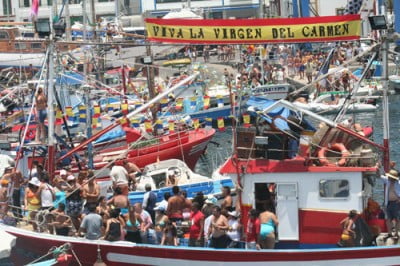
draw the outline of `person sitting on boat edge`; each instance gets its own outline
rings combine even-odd
[[[385,195],[386,217],[386,223],[388,232],[395,230],[395,237],[399,238],[398,237],[398,232],[400,225],[399,221],[400,217],[400,183],[399,178],[398,171],[393,169],[384,175],[379,176],[386,186],[385,187]]]
[[[351,210],[348,215],[348,217],[344,218],[340,223],[340,224],[342,228],[342,232],[340,240],[338,244],[339,246],[346,247],[353,247],[354,245],[355,232],[354,229],[355,226],[354,221],[357,218],[358,214],[356,210]]]

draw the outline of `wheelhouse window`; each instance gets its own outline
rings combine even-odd
[[[9,38],[9,37],[8,33],[4,31],[0,31],[0,40],[4,40],[4,39],[8,40]]]
[[[26,43],[15,43],[15,49],[19,50],[23,50],[27,48],[26,45]]]
[[[42,48],[42,44],[40,43],[31,43],[31,48],[34,49],[41,49]]]
[[[348,180],[342,179],[338,179],[334,180],[320,180],[319,185],[319,194],[321,198],[348,198],[349,196],[349,184]]]

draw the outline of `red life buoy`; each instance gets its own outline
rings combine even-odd
[[[350,155],[350,153],[346,148],[343,143],[335,143],[331,145],[330,148],[326,147],[321,148],[318,153],[318,158],[321,164],[323,165],[327,165],[330,163],[329,162],[326,156],[326,152],[329,150],[341,151],[341,158],[337,163],[338,166],[343,166],[346,164],[347,160],[347,159]]]

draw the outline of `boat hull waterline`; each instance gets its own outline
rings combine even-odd
[[[318,249],[296,250],[264,250],[260,251],[239,249],[222,249],[176,247],[153,245],[137,244],[125,241],[111,242],[100,240],[93,241],[80,238],[57,236],[29,231],[9,226],[1,225],[0,228],[11,234],[17,236],[17,242],[11,256],[15,263],[26,263],[48,252],[51,247],[61,245],[67,242],[71,243],[73,250],[83,265],[91,265],[96,261],[98,245],[100,247],[102,260],[108,265],[226,265],[243,265],[248,262],[254,265],[265,265],[265,261],[272,265],[298,265],[306,263],[316,265],[343,265],[347,264],[380,265],[396,265],[400,259],[400,250],[397,246],[379,247]]]

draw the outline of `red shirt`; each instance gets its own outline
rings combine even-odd
[[[200,223],[201,220],[204,220],[204,214],[200,211],[194,212],[192,211],[190,215],[191,224],[190,231],[190,238],[192,239],[196,239],[199,237],[200,233],[201,226]]]
[[[257,218],[253,219],[249,219],[247,224],[246,231],[246,235],[247,239],[246,242],[256,242],[257,236],[259,234],[260,230],[260,220]]]

